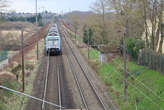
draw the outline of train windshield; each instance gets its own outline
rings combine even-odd
[[[59,41],[58,40],[60,39],[48,39],[48,46],[55,46],[57,49]]]

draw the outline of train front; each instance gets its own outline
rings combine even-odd
[[[60,36],[47,36],[46,39],[46,49],[47,55],[57,55],[61,54],[61,49],[60,44],[61,40]]]

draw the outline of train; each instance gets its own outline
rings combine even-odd
[[[52,24],[49,29],[49,31],[45,39],[45,54],[48,55],[61,55],[62,54],[61,43],[61,37],[58,30],[57,24]]]

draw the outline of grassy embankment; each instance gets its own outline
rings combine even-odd
[[[113,99],[117,106],[120,110],[163,110],[164,108],[164,76],[160,73],[143,66],[137,65],[135,61],[128,61],[127,64],[128,76],[127,80],[128,84],[127,91],[127,100],[125,103],[123,95],[124,94],[123,73],[123,59],[120,55],[114,58],[108,63],[103,63],[101,66],[99,59],[99,53],[96,49],[91,49],[90,54],[90,58],[89,62],[96,71],[104,83],[108,88],[109,94]],[[79,48],[81,52],[87,60],[87,48]],[[73,37],[72,38],[74,39],[74,35],[72,35]]]
[[[32,92],[33,86],[33,82],[35,78],[37,71],[38,68],[41,62],[41,60],[37,61],[36,58],[36,47],[30,51],[26,56],[25,54],[25,85],[25,89],[24,93],[29,94],[33,93]],[[29,98],[19,95],[17,95],[14,93],[4,90],[1,89],[0,92],[0,110],[24,110],[26,106],[28,99]],[[1,85],[3,85],[7,87],[11,88],[15,90],[21,91],[21,79],[22,75],[21,74],[21,70],[18,71],[19,75],[18,82],[17,80],[1,79]],[[44,49],[44,40],[40,41],[40,47],[39,45],[40,51],[40,59],[42,54],[42,53]],[[5,70],[11,72],[11,68],[13,67],[10,67]]]

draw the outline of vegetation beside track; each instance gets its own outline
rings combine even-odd
[[[92,48],[90,51],[90,58],[88,61],[88,49],[84,47],[83,48],[79,48],[80,51],[85,58],[89,63],[96,71],[97,73],[104,83],[108,88],[109,94],[113,99],[116,104],[120,110],[154,110],[158,109],[159,110],[163,110],[164,106],[163,100],[164,98],[164,86],[163,88],[164,82],[164,76],[160,73],[150,69],[144,66],[136,65],[136,61],[128,60],[127,64],[128,76],[127,83],[128,81],[127,94],[127,100],[125,104],[124,100],[124,96],[123,98],[124,93],[123,72],[123,57],[118,55],[110,61],[107,63],[103,63],[102,66],[99,60],[99,51],[96,51],[98,50]],[[74,37],[71,38],[74,39]]]
[[[94,49],[91,49],[90,54],[90,58],[89,62],[96,71],[103,81],[104,83],[108,88],[109,94],[113,99],[117,105],[120,110],[136,110],[134,109],[141,110],[146,110],[146,109],[150,110],[154,110],[158,107],[158,110],[162,110],[163,107],[164,109],[163,97],[164,99],[164,87],[162,86],[164,83],[164,76],[158,72],[155,71],[143,66],[137,65],[135,61],[128,61],[127,68],[128,66],[128,74],[129,72],[128,79],[128,84],[127,95],[128,95],[126,104],[125,105],[123,94],[124,94],[123,90],[124,86],[123,81],[123,58],[119,56],[118,56],[113,59],[108,63],[104,63],[101,65],[99,61],[98,51]],[[80,50],[87,60],[87,50],[88,49],[84,48]]]
[[[37,70],[41,62],[36,60],[36,46],[35,48],[31,50],[28,54],[25,55],[25,89],[24,93],[29,94],[33,93],[32,92],[33,86],[33,82],[35,79],[35,75],[36,77]],[[4,90],[1,89],[0,92],[0,110],[25,110],[26,105],[29,98],[23,96],[17,95],[8,91]],[[21,75],[21,71],[20,69],[17,71],[19,74],[18,80],[12,80],[6,79],[0,80],[1,84],[7,87],[11,88],[15,90],[21,91]],[[40,58],[42,57],[41,54],[42,55],[44,48],[44,40],[43,40],[39,42],[40,54]],[[7,71],[11,71],[11,67],[10,67],[5,70]]]

